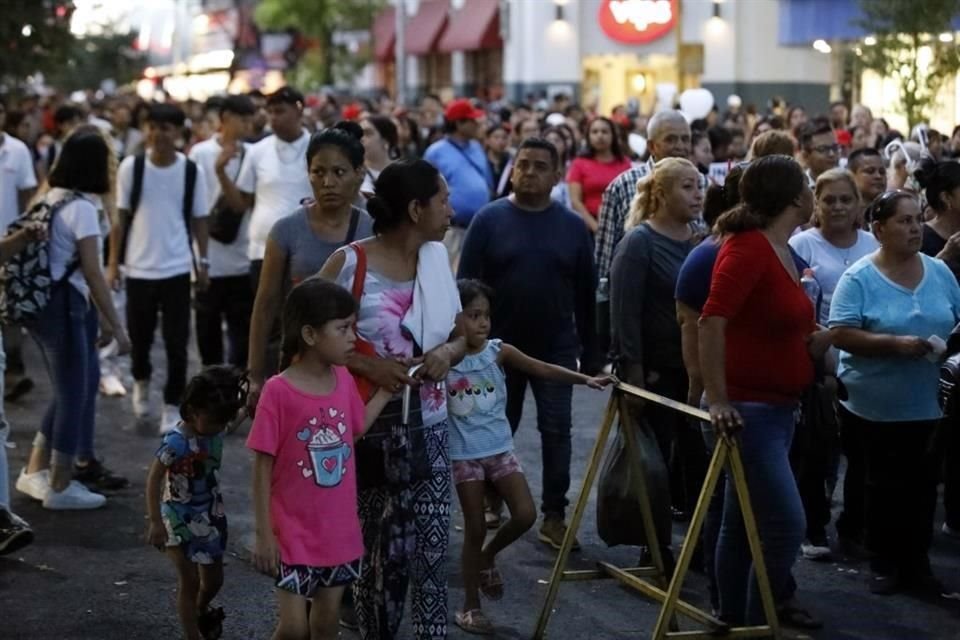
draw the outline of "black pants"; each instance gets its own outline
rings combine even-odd
[[[945,459],[944,464],[944,494],[943,499],[944,503],[946,524],[953,529],[960,530],[960,420],[953,418],[945,418],[942,427],[944,434],[943,442]]]
[[[23,330],[20,325],[4,326],[2,330],[3,346],[6,357],[6,365],[5,374],[15,376],[22,376],[26,374],[25,366],[22,354]]]
[[[931,543],[937,497],[938,461],[939,457],[933,445],[937,421],[885,422],[871,422],[849,413],[854,420],[859,420],[864,434],[866,470],[866,541],[868,549],[875,554],[871,564],[873,571],[886,575],[897,574],[906,578],[929,573],[928,551]]]
[[[837,533],[841,538],[862,544],[864,540],[866,496],[866,444],[865,421],[850,412],[838,403],[841,449],[847,461],[843,492],[843,510],[837,520],[836,525]]]
[[[179,405],[186,385],[187,361],[187,349],[189,336],[191,303],[190,297],[191,287],[189,273],[167,279],[151,280],[127,278],[127,302],[126,311],[128,331],[132,345],[131,359],[133,376],[136,381],[149,381],[152,373],[150,353],[157,324],[158,314],[162,316],[161,328],[167,357],[167,377],[164,392],[164,402],[168,405]]]
[[[806,518],[806,538],[812,542],[823,541],[826,537],[826,528],[831,519],[830,498],[827,494],[827,486],[830,452],[836,449],[838,427],[834,405],[834,394],[821,384],[816,384],[805,392],[801,405],[801,415],[790,451],[790,460],[802,501]]]
[[[250,319],[252,314],[253,296],[250,289],[250,275],[212,278],[208,291],[195,293],[196,315],[196,339],[202,363],[205,367],[226,362],[241,368],[246,368],[247,359]],[[227,326],[228,355],[224,359],[223,333],[222,329],[224,320]]]

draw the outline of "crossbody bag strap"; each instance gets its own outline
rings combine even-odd
[[[353,279],[352,294],[359,305],[363,294],[367,268],[367,258],[365,250],[361,245],[355,242],[351,242],[348,246],[354,251],[356,258],[356,266]]]
[[[483,179],[491,189],[493,187],[487,179],[487,175],[483,168],[477,165],[464,148],[462,148],[447,138],[446,143],[451,146],[461,153],[470,165]]]

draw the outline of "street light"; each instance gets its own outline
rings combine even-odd
[[[819,39],[813,42],[813,48],[822,53],[827,54],[831,53],[832,49],[830,45],[823,39]]]
[[[939,41],[943,43],[949,43],[953,42],[954,38],[954,34],[949,32],[944,32],[939,35]]]

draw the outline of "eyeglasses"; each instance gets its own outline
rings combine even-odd
[[[841,147],[837,144],[833,144],[831,145],[821,145],[809,147],[808,148],[809,151],[814,151],[825,155],[828,154],[839,154]]]

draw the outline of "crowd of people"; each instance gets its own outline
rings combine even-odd
[[[285,87],[274,93],[219,96],[202,103],[144,103],[127,95],[78,105],[26,98],[14,109],[0,102],[0,221],[12,231],[0,243],[0,263],[41,246],[49,260],[45,294],[32,318],[3,327],[6,401],[14,401],[32,387],[19,348],[25,334],[35,339],[44,357],[53,395],[15,489],[50,509],[95,509],[130,482],[106,467],[95,449],[96,395],[125,395],[123,355],[130,354],[132,414],[163,436],[147,481],[148,541],[168,554],[179,573],[178,611],[187,639],[220,637],[225,612],[213,604],[222,583],[227,527],[218,479],[224,436],[248,414],[254,463],[255,565],[277,581],[280,638],[336,638],[337,624],[356,625],[365,640],[396,638],[409,590],[414,637],[445,638],[448,621],[447,553],[454,487],[464,515],[462,570],[466,594],[452,621],[470,633],[491,634],[495,627],[480,601],[502,599],[506,585],[496,555],[535,525],[538,513],[513,446],[528,385],[535,399],[543,465],[538,540],[558,550],[565,537],[571,462],[572,384],[602,388],[619,379],[710,411],[711,424],[692,423],[659,406],[632,404],[622,427],[648,431],[670,492],[654,514],[657,525],[690,517],[717,437],[738,437],[778,613],[784,624],[815,629],[822,624],[799,599],[793,563],[842,555],[870,561],[869,589],[878,595],[910,590],[937,599],[954,594],[934,577],[928,560],[940,483],[945,484],[943,534],[960,538],[960,442],[938,400],[939,369],[960,314],[960,142],[922,125],[904,137],[861,105],[832,104],[825,115],[808,118],[803,107],[777,104],[766,115],[736,108],[691,122],[681,111],[592,113],[565,98],[511,105],[425,97],[415,109],[398,108],[388,100],[339,103]],[[731,626],[763,621],[736,492],[728,482],[713,500],[695,564],[708,576],[712,608]],[[0,441],[0,554],[30,544],[31,527],[11,511],[5,450]],[[167,356],[161,407],[153,404],[151,349],[159,325]],[[846,458],[842,513],[829,534],[840,453]],[[188,377],[191,334],[204,370]],[[673,549],[662,539],[660,552],[672,568]]]

